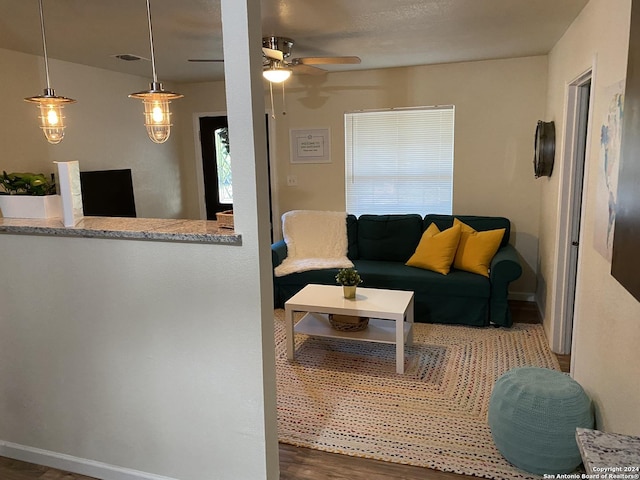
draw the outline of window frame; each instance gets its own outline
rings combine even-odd
[[[353,111],[344,113],[345,143],[345,205],[348,212],[357,215],[368,214],[399,214],[406,213],[431,214],[451,214],[453,206],[454,141],[455,137],[455,105],[436,105],[419,107]],[[414,142],[410,140],[427,131],[420,141]],[[416,163],[416,159],[424,162]]]

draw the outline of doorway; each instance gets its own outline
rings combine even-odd
[[[590,69],[568,85],[565,143],[561,184],[559,225],[557,274],[555,283],[558,294],[554,302],[554,323],[552,345],[552,351],[561,354],[571,354],[573,326],[576,314],[575,307],[580,251],[585,169],[589,139],[590,110],[592,89],[592,70]]]
[[[231,158],[228,131],[227,116],[216,116],[214,117],[200,117],[200,141],[202,152],[202,168],[203,174],[205,207],[207,220],[216,220],[216,213],[233,209],[233,200],[231,166]]]
[[[222,113],[197,117],[198,127],[198,142],[200,146],[200,166],[196,167],[198,171],[198,183],[201,219],[216,220],[216,213],[233,209],[233,185],[231,172],[232,146],[229,141],[227,116]],[[265,127],[267,147],[267,169],[269,189],[269,209],[271,232],[271,240],[274,240],[274,229],[273,214],[277,210],[272,193],[274,186],[271,181],[275,177],[270,160],[271,154],[270,118],[269,114],[265,114]]]

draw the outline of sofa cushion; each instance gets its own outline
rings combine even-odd
[[[449,273],[452,264],[455,257],[461,233],[461,229],[460,225],[455,225],[441,232],[433,222],[423,234],[418,246],[413,254],[406,264],[408,266],[426,269],[445,275]]]
[[[432,223],[435,223],[441,231],[452,226],[454,218],[458,218],[462,222],[473,228],[477,231],[482,231],[506,228],[500,246],[505,246],[509,243],[510,235],[510,223],[509,219],[502,217],[451,215],[445,215],[431,214],[424,217],[424,230]]]
[[[499,248],[505,229],[499,229],[483,231],[478,232],[463,222],[456,218],[454,221],[454,226],[459,225],[461,228],[461,235],[454,261],[454,268],[489,277],[489,269],[491,261]]]
[[[363,281],[361,287],[383,288],[414,291],[422,296],[445,297],[471,297],[490,298],[490,282],[488,278],[460,270],[452,269],[448,275],[442,275],[433,271],[410,267],[398,262],[364,260],[360,259],[353,262]]]
[[[356,215],[349,214],[346,219],[347,225],[347,229],[348,249],[347,256],[350,260],[354,260],[359,257],[358,240],[358,223]]]
[[[415,251],[423,232],[422,217],[416,214],[408,214],[404,215],[361,215],[358,220],[358,243],[359,259],[370,260],[392,261],[405,263]]]

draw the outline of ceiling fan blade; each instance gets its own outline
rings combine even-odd
[[[224,60],[222,59],[188,59],[188,62],[202,63],[209,62],[224,62]]]
[[[283,61],[284,56],[282,51],[277,50],[269,48],[263,47],[262,50],[264,55],[269,58],[274,60]]]
[[[292,64],[288,66],[292,69],[294,73],[298,74],[319,75],[323,75],[327,73],[326,70],[309,65],[301,64]]]
[[[297,64],[310,65],[342,64],[361,64],[361,59],[356,56],[341,56],[339,57],[304,57],[293,59],[292,62]]]

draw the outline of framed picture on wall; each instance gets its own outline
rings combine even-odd
[[[613,240],[611,274],[636,300],[640,301],[640,277],[638,273],[640,266],[640,257],[637,252],[640,241],[640,199],[638,195],[638,185],[640,181],[640,136],[638,130],[640,99],[640,1],[636,0],[632,3],[628,62],[623,113],[621,148],[618,179],[617,200],[615,207],[615,226]]]
[[[329,128],[318,128],[314,129],[290,129],[290,163],[295,164],[331,163],[330,144],[330,132]]]

